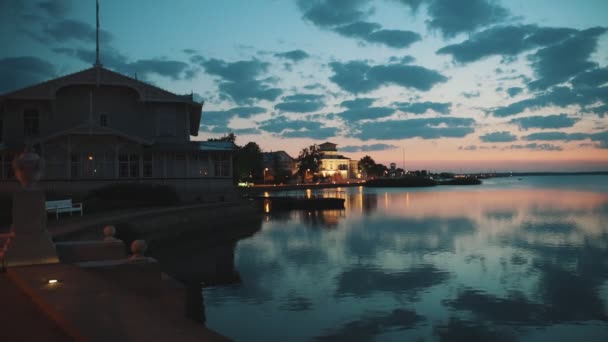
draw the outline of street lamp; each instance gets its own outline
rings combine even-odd
[[[305,182],[307,178],[308,176],[309,171],[310,173],[310,169],[307,169],[305,175]]]
[[[270,170],[267,168],[265,168],[263,174],[263,181],[264,185],[266,181],[266,172]]]

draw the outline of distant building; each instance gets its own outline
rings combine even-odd
[[[353,164],[350,158],[338,154],[337,149],[337,144],[326,142],[319,145],[320,153],[321,151],[321,158],[322,164],[319,173],[324,177],[328,177],[346,179],[357,178],[358,171],[358,167]]]
[[[290,176],[295,173],[297,169],[297,165],[295,159],[288,154],[284,151],[277,151],[275,152],[264,152],[262,156],[263,156],[263,167],[268,169],[271,174],[274,175],[281,173],[288,173]]]
[[[190,136],[198,136],[203,104],[195,102],[191,95],[181,96],[104,68],[97,64],[91,68],[22,89],[0,96],[0,191],[10,191],[18,187],[11,169],[12,159],[23,150],[25,144],[32,144],[46,164],[41,184],[46,190],[64,193],[80,193],[111,183],[146,182],[173,185],[184,198],[194,198],[227,191],[232,188],[232,158],[235,144],[228,142],[211,142],[191,141]]]

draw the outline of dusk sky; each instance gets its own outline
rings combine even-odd
[[[377,162],[404,164],[406,169],[529,171],[608,170],[608,0],[374,0],[230,0],[214,1],[182,0],[100,0],[101,62],[106,67],[179,94],[193,92],[198,100],[205,100],[199,139],[218,137],[232,130],[240,145],[255,140],[264,151],[285,150],[295,157],[303,147],[328,141],[335,142],[342,153],[356,160],[369,153]],[[89,68],[95,61],[95,0],[66,1],[34,1],[0,0],[0,94],[45,80]]]

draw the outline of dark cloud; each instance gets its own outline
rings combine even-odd
[[[519,128],[525,130],[532,128],[549,129],[555,129],[560,128],[571,127],[579,121],[581,120],[577,118],[571,118],[567,114],[563,113],[562,114],[543,116],[534,116],[511,119],[509,123],[518,125]]]
[[[317,111],[323,108],[325,104],[323,101],[323,95],[311,94],[298,94],[296,95],[286,96],[282,98],[282,102],[278,103],[274,108],[281,111],[288,112],[302,113],[313,112]]]
[[[583,87],[579,88],[559,87],[554,87],[549,90],[540,93],[535,97],[512,103],[506,106],[496,108],[490,111],[494,116],[501,117],[515,115],[521,113],[527,109],[536,109],[548,106],[552,106],[564,107],[570,105],[579,105],[583,107],[592,105],[599,101],[604,102],[608,102],[608,86],[606,87]]]
[[[138,78],[147,79],[154,74],[170,78],[174,80],[187,79],[191,79],[197,74],[198,70],[193,68],[187,63],[180,61],[162,58],[142,59],[133,61],[129,61],[127,57],[112,48],[101,50],[100,55],[101,64],[109,68],[131,76],[137,75]],[[94,50],[78,48],[74,49],[68,48],[53,48],[54,52],[74,57],[86,63],[94,63],[96,58]]]
[[[415,59],[413,56],[407,55],[405,56],[399,57],[393,56],[389,58],[389,62],[394,63],[407,64],[412,63],[416,60]]]
[[[360,8],[368,2],[364,0],[298,0],[297,2],[298,6],[303,13],[303,18],[320,27],[329,27],[351,23],[357,21],[366,17],[368,13]]]
[[[75,42],[91,43],[96,41],[96,29],[90,24],[78,20],[68,19],[64,19],[44,26],[41,32],[33,31],[27,31],[27,33],[34,38],[44,43],[65,43]],[[100,29],[99,36],[100,44],[110,44],[113,39],[112,34],[105,30]]]
[[[346,121],[351,123],[356,122],[367,119],[376,119],[386,117],[392,115],[396,111],[394,108],[386,107],[370,107],[366,108],[358,108],[348,109],[342,112],[336,114],[340,117]]]
[[[368,122],[357,125],[358,131],[351,135],[362,140],[376,139],[391,140],[406,139],[418,137],[424,139],[435,139],[445,137],[463,137],[474,132],[473,126],[476,122],[470,118],[441,117],[441,118],[408,119],[406,120],[395,120],[379,122]]]
[[[550,144],[546,144],[528,143],[530,144],[520,145],[511,145],[510,144],[509,149],[524,149],[533,150],[552,151],[563,151],[562,147],[556,145]]]
[[[365,42],[381,44],[394,48],[404,48],[421,39],[419,34],[411,31],[391,29],[383,29],[380,24],[363,21],[372,11],[364,9],[368,2],[361,0],[319,0],[315,1],[299,0],[298,5],[303,14],[303,18],[322,28],[331,30],[346,37],[359,39]]]
[[[56,76],[56,70],[53,65],[37,57],[29,56],[23,56],[19,57],[13,57],[0,59],[0,93],[16,90],[36,83],[50,79]]]
[[[608,68],[596,68],[589,71],[580,74],[573,79],[571,83],[575,87],[595,87],[605,85],[608,81]]]
[[[455,36],[460,33],[472,32],[482,27],[501,22],[509,16],[509,11],[495,3],[495,1],[489,0],[462,0],[458,1],[448,0],[428,0],[428,6],[427,10],[431,20],[426,21],[429,28],[438,30],[446,37],[450,38]],[[420,4],[416,1],[409,1],[408,4]]]
[[[276,57],[288,59],[294,62],[298,62],[305,59],[309,58],[309,54],[302,50],[298,49],[281,53],[275,53],[274,56]]]
[[[313,84],[307,85],[303,87],[304,89],[309,90],[322,89],[326,89],[324,88],[326,87],[319,83],[315,83]]]
[[[194,55],[190,60],[202,66],[208,74],[214,75],[222,78],[218,83],[218,87],[221,93],[221,98],[231,100],[238,104],[250,104],[255,100],[264,100],[273,101],[282,94],[282,89],[274,88],[269,84],[269,79],[262,80],[257,78],[266,72],[270,64],[256,59],[232,62],[228,62],[217,59],[206,59],[199,55]]]
[[[374,23],[360,21],[341,26],[335,28],[334,31],[344,36],[358,38],[369,43],[379,43],[394,48],[405,48],[418,41],[421,40],[421,36],[417,33],[410,31],[381,29],[381,25]]]
[[[598,64],[589,60],[591,54],[595,52],[598,38],[608,30],[607,28],[599,27],[592,28],[580,31],[571,37],[556,44],[543,48],[539,50],[531,56],[532,66],[538,79],[529,83],[528,87],[532,89],[546,89],[551,86],[567,81],[572,77],[597,66]]]
[[[266,72],[270,64],[256,59],[233,62],[228,62],[213,58],[204,60],[200,63],[202,67],[204,67],[206,72],[209,74],[218,76],[225,80],[234,82],[247,81],[255,79],[262,74]]]
[[[343,101],[340,106],[350,109],[363,109],[368,108],[372,105],[375,100],[376,99],[370,98],[355,98],[357,99]]]
[[[336,127],[326,127],[320,122],[305,120],[291,120],[283,116],[278,116],[263,122],[261,122],[258,128],[267,132],[278,134],[284,137],[297,138],[303,138],[324,139],[335,136],[338,130]]]
[[[340,151],[345,152],[364,152],[381,151],[394,149],[398,148],[398,147],[394,145],[384,144],[372,144],[370,145],[359,145],[357,146],[353,145],[345,146],[340,148]]]
[[[426,91],[430,89],[437,83],[445,82],[447,78],[436,71],[417,66],[399,64],[377,65],[373,66],[364,61],[352,61],[344,63],[338,62],[333,62],[329,64],[334,74],[329,79],[344,90],[353,93],[366,93],[387,85],[394,85]]]
[[[44,11],[45,11],[48,16],[56,18],[61,18],[65,16],[71,7],[71,0],[53,0],[51,1],[43,1],[38,3],[38,7]]]
[[[519,25],[517,26],[497,26],[474,34],[469,38],[463,42],[446,46],[438,50],[437,53],[442,54],[451,54],[454,60],[460,63],[470,63],[493,55],[510,56],[515,56],[527,50],[538,47],[559,42],[569,37],[578,31],[574,29],[564,28],[559,28],[539,27],[535,25]]]
[[[203,111],[201,122],[201,127],[203,130],[220,133],[226,132],[230,129],[227,126],[230,120],[235,117],[249,118],[253,115],[258,114],[265,113],[267,109],[260,107],[237,107],[226,110],[220,111]],[[259,131],[253,129],[233,130],[236,135],[238,130],[241,134],[254,134]]]
[[[394,104],[399,110],[415,114],[423,114],[430,110],[434,111],[441,114],[449,114],[451,105],[451,103],[427,102],[399,102]]]
[[[489,143],[498,142],[509,142],[516,141],[517,137],[509,132],[505,131],[500,131],[502,132],[494,132],[483,135],[479,137],[482,142],[491,142]]]
[[[523,92],[523,88],[519,87],[511,87],[506,90],[506,91],[510,97],[513,97]]]
[[[544,132],[534,133],[523,137],[524,140],[533,141],[577,141],[589,139],[592,141],[597,143],[596,147],[603,148],[608,148],[608,131],[599,132],[595,133],[568,133],[555,131],[553,132]]]
[[[413,328],[419,323],[425,321],[424,317],[419,315],[414,311],[402,309],[396,309],[388,313],[367,313],[360,319],[348,322],[335,331],[331,331],[324,335],[315,337],[314,341],[373,341],[377,335],[390,331],[409,329]]]

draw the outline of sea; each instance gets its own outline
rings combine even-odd
[[[344,210],[274,212],[267,208],[261,227],[256,233],[233,244],[227,267],[232,276],[203,287],[204,319],[208,327],[236,341],[608,341],[608,175],[534,176],[491,178],[476,186],[440,186],[428,188],[366,188],[362,186],[320,191],[314,195],[345,198]]]

